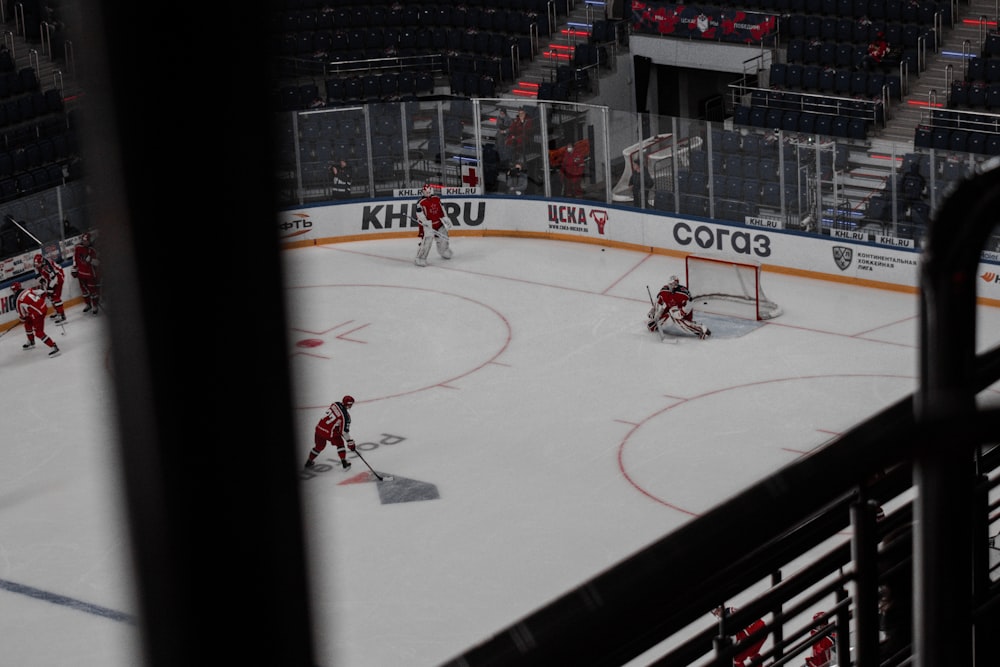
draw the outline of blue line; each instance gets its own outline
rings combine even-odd
[[[134,620],[130,615],[117,611],[48,592],[28,586],[0,579],[0,588],[8,591],[88,613],[118,621],[134,624]]]

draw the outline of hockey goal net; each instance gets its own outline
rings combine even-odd
[[[690,255],[685,258],[687,285],[692,294],[692,301],[698,306],[715,313],[756,320],[772,319],[782,314],[782,308],[766,296],[761,283],[761,268],[759,263],[749,259],[733,260],[694,255]]]

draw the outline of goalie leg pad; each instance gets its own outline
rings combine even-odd
[[[697,336],[702,339],[706,338],[710,333],[707,327],[691,319],[692,315],[691,313],[684,314],[679,308],[675,307],[669,310],[670,318],[678,328],[682,330]]]
[[[436,243],[436,247],[439,255],[445,259],[450,259],[452,256],[452,251],[450,250],[448,236],[437,238]]]
[[[433,241],[433,237],[427,234],[421,241],[418,247],[418,251],[414,262],[419,266],[425,266],[428,255]]]

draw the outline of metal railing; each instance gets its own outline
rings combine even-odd
[[[530,179],[527,196],[562,197],[562,179],[557,158],[559,149],[582,140],[588,150],[583,199],[610,205],[650,208],[666,214],[713,217],[739,226],[765,218],[784,228],[827,236],[838,229],[865,233],[867,240],[919,247],[930,215],[948,192],[991,156],[933,148],[916,150],[907,145],[888,144],[889,148],[872,151],[866,142],[815,133],[615,111],[601,106],[530,99],[489,99],[475,98],[376,103],[278,114],[276,120],[281,150],[277,175],[279,203],[287,207],[344,200],[389,197],[397,190],[417,187],[428,181],[451,187],[465,186],[469,168],[475,170],[478,192],[485,195],[508,195],[507,170],[519,161]],[[916,162],[927,187],[917,198],[907,198],[899,184]],[[642,160],[652,178],[634,194],[628,183],[630,160]],[[503,126],[523,109],[532,123],[528,135],[515,140]],[[344,159],[352,176],[351,183],[335,182],[329,165]],[[760,91],[746,86],[735,94],[746,98]],[[877,103],[869,102],[871,113],[877,118]],[[858,101],[843,99],[853,110]]]

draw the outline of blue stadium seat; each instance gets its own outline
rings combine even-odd
[[[929,127],[925,126],[918,126],[915,131],[914,136],[914,146],[922,148],[931,148],[932,144],[932,133]]]
[[[867,138],[868,123],[863,118],[850,118],[848,125],[848,137],[855,140],[866,140]]]
[[[751,125],[750,121],[751,107],[744,105],[738,105],[734,110],[734,124],[739,125]]]
[[[968,135],[967,147],[966,150],[971,153],[982,154],[986,154],[987,137],[986,133],[974,131],[970,131]]]
[[[793,64],[788,64],[785,74],[785,87],[795,90],[800,88],[802,84],[802,78],[804,66],[800,64]]]
[[[773,62],[770,67],[769,74],[769,85],[772,86],[784,87],[786,84],[786,73],[787,65],[784,63]]]
[[[955,129],[951,131],[948,142],[948,149],[957,152],[968,152],[968,131],[960,129]]]
[[[801,112],[799,116],[799,124],[798,131],[803,133],[812,134],[816,132],[816,126],[817,114],[810,112]]]
[[[951,129],[945,128],[933,128],[931,135],[931,146],[936,149],[945,150],[949,150]]]
[[[833,134],[832,126],[834,117],[828,114],[817,114],[815,124],[815,133],[826,136],[832,136]]]

